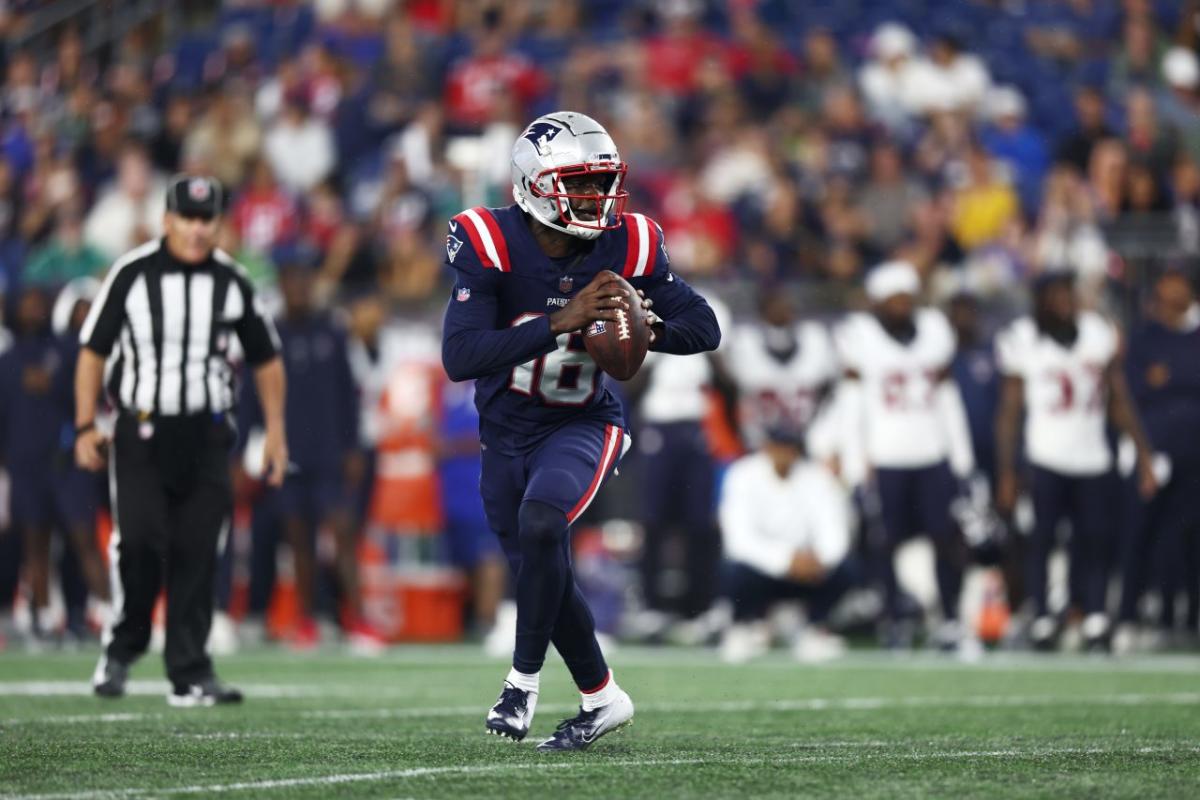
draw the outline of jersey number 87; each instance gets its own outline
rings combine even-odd
[[[580,332],[563,333],[557,337],[558,349],[512,368],[509,389],[530,396],[536,394],[546,405],[561,406],[584,406],[591,400],[595,392],[598,375],[597,366],[586,350]],[[512,325],[519,325],[545,315],[529,313],[516,317]]]

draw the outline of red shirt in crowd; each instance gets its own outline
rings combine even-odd
[[[498,102],[511,98],[523,113],[546,86],[545,79],[528,59],[517,53],[501,53],[489,56],[473,56],[457,63],[452,69],[446,83],[445,102],[448,119],[455,125],[468,128],[478,128],[493,118]]]
[[[264,190],[248,189],[235,200],[230,213],[232,222],[243,245],[258,252],[269,252],[271,248],[293,237],[297,231],[297,206],[288,194],[281,189],[275,187]]]

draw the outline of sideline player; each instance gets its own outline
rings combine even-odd
[[[535,119],[515,141],[512,153],[513,205],[502,209],[471,208],[449,220],[447,262],[456,276],[444,319],[443,363],[451,380],[475,379],[482,454],[481,491],[489,524],[498,535],[515,577],[517,640],[512,666],[499,699],[485,718],[488,732],[520,740],[527,735],[534,715],[542,666],[551,641],[563,658],[581,692],[580,714],[563,721],[538,750],[580,750],[633,719],[633,701],[615,682],[595,637],[593,618],[572,574],[569,527],[591,502],[629,444],[621,407],[584,347],[581,330],[596,321],[617,319],[617,310],[640,298],[623,297],[613,272],[620,272],[661,316],[649,314],[653,350],[681,355],[716,349],[721,333],[711,308],[671,270],[660,227],[644,215],[623,212],[628,195],[623,186],[627,168],[609,134],[593,119],[574,112],[557,112]]]
[[[943,622],[933,638],[944,650],[970,646],[970,640],[957,622],[966,550],[949,510],[961,481],[974,471],[974,460],[962,398],[949,370],[955,350],[954,332],[940,310],[917,305],[921,279],[908,262],[894,261],[877,266],[866,278],[866,291],[873,310],[851,314],[838,329],[837,340],[846,380],[843,389],[846,448],[856,462],[862,460],[873,474],[878,492],[885,539],[875,549],[884,586],[889,642],[901,644],[900,591],[893,564],[895,549],[913,534],[924,533],[934,546],[936,575]]]
[[[1136,445],[1139,493],[1147,500],[1157,491],[1150,446],[1131,401],[1119,355],[1119,335],[1115,327],[1096,312],[1079,309],[1073,273],[1052,272],[1040,275],[1034,287],[1034,314],[1016,319],[996,339],[998,362],[1004,377],[996,426],[997,476],[997,509],[1003,514],[1011,513],[1018,497],[1018,423],[1024,410],[1024,455],[1030,466],[1029,475],[1035,522],[1026,563],[1028,591],[1035,609],[1029,636],[1035,649],[1051,649],[1059,632],[1059,621],[1050,614],[1047,593],[1048,560],[1055,542],[1059,522],[1064,518],[1071,520],[1071,566],[1072,600],[1081,605],[1084,616],[1081,631],[1089,650],[1106,648],[1109,623],[1106,612],[1110,552],[1113,533],[1112,456],[1105,425],[1110,422]]]

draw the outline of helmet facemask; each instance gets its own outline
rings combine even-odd
[[[558,212],[556,221],[539,217],[540,221],[555,229],[585,239],[595,239],[603,231],[617,229],[629,194],[623,186],[628,166],[622,162],[604,161],[544,169],[529,186],[534,197],[552,199]],[[582,177],[603,183],[607,179],[608,187],[601,193],[579,192],[571,185],[581,182]]]

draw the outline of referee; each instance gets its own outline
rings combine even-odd
[[[102,638],[104,650],[92,680],[97,696],[122,697],[130,664],[145,651],[151,634],[152,612],[161,588],[165,586],[167,599],[165,663],[172,690],[167,699],[174,706],[193,706],[241,702],[241,692],[218,683],[206,647],[213,607],[215,567],[219,539],[228,532],[232,503],[228,456],[236,436],[230,413],[235,399],[230,336],[235,333],[254,376],[266,423],[266,460],[270,484],[281,484],[288,460],[283,417],[285,380],[276,332],[256,300],[253,287],[241,266],[215,245],[223,202],[221,185],[211,177],[176,176],[169,185],[163,237],[132,250],[113,264],[80,332],[81,349],[76,372],[76,461],[85,469],[101,471],[107,457],[114,524],[109,550],[114,611]],[[111,441],[96,426],[96,407],[102,384],[118,410]]]

